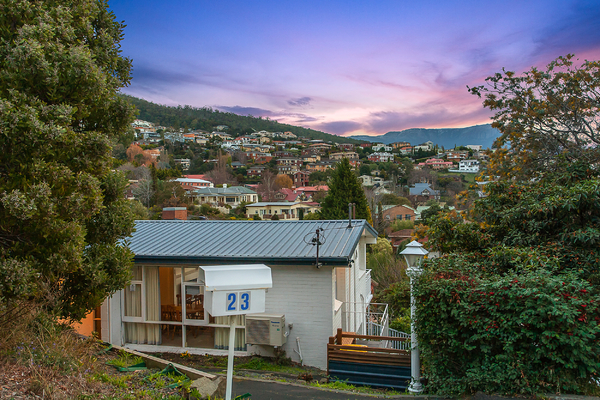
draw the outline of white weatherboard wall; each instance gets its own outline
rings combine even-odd
[[[286,324],[294,324],[292,329],[287,328],[290,333],[286,343],[283,347],[288,357],[291,357],[293,361],[299,362],[300,358],[294,350],[298,350],[296,340],[299,336],[304,365],[326,369],[326,346],[332,333],[333,319],[333,298],[332,294],[333,272],[331,267],[324,266],[319,269],[313,266],[271,266],[272,270],[273,287],[266,292],[266,314],[285,314]],[[247,352],[266,355],[272,355],[274,348],[266,346],[249,346]]]

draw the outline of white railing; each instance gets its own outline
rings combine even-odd
[[[353,330],[358,334],[367,335],[371,335],[368,330],[371,322],[372,323],[383,326],[383,332],[387,332],[389,322],[388,305],[385,303],[370,303],[370,304],[359,302],[345,302],[343,320],[347,322],[343,329]],[[378,333],[377,336],[388,336],[384,333]],[[352,323],[349,321],[355,321]]]
[[[384,347],[400,350],[410,350],[410,334],[393,329],[388,327],[387,330],[387,334],[383,334],[386,330],[383,325],[371,322],[367,322],[367,329],[368,335],[381,336],[389,336],[394,337],[407,338],[407,341],[385,341],[387,345]]]

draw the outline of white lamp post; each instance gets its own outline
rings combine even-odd
[[[418,343],[415,327],[415,320],[416,308],[413,288],[415,280],[421,275],[422,271],[420,265],[422,260],[429,252],[423,248],[421,244],[416,241],[411,241],[401,253],[404,257],[408,266],[407,273],[410,279],[411,293],[411,378],[411,382],[408,391],[414,393],[420,393],[423,389],[420,380],[420,363]]]

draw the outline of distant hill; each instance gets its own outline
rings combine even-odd
[[[500,136],[500,132],[489,124],[485,124],[462,128],[447,128],[435,129],[413,128],[400,131],[392,131],[380,136],[368,136],[364,135],[358,136],[349,136],[354,139],[387,144],[404,141],[409,142],[413,145],[417,145],[427,141],[431,141],[441,147],[449,148],[453,148],[454,146],[481,145],[485,148],[491,148],[495,139]]]
[[[232,113],[218,111],[209,107],[197,108],[188,105],[174,107],[152,103],[146,100],[127,95],[120,94],[138,108],[137,118],[162,126],[176,128],[188,128],[192,130],[202,130],[212,132],[219,125],[225,125],[229,127],[226,133],[237,134],[246,134],[263,130],[271,132],[291,132],[300,137],[306,137],[314,140],[319,139],[326,142],[330,141],[334,143],[360,143],[361,141],[346,137],[342,137],[314,130],[281,123],[267,118],[248,116],[242,116]]]

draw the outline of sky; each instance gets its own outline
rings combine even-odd
[[[132,82],[122,92],[160,104],[206,107],[243,115],[263,116],[281,122],[345,136],[360,134],[375,135],[412,128],[448,128],[490,123],[492,112],[482,107],[482,100],[468,93],[467,86],[484,85],[486,77],[504,69],[521,73],[533,67],[543,68],[556,57],[572,53],[580,60],[600,60],[600,1],[542,0],[464,1],[352,0],[291,1],[173,0],[109,0],[109,7],[126,25],[121,54],[133,60]]]

